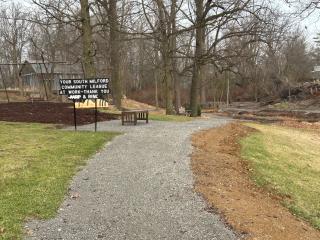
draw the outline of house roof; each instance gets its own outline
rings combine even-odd
[[[31,63],[27,61],[25,61],[23,65],[22,65],[20,69],[20,73],[21,75],[34,74],[45,74],[49,73],[62,74],[82,74],[82,71],[81,64],[77,63],[78,64],[73,64],[53,63],[48,63],[38,62],[36,61]]]
[[[53,64],[49,63],[33,63],[31,64],[30,64],[34,70],[36,74],[37,73],[51,73],[52,71]]]

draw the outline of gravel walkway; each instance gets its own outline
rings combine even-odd
[[[194,132],[206,128],[216,127],[227,122],[227,119],[219,118],[183,123],[161,122],[152,121],[147,125],[142,123],[135,126],[121,126],[119,121],[100,123],[98,127],[100,131],[108,130],[125,132],[125,134],[117,137],[100,152],[93,157],[85,168],[75,176],[70,188],[70,194],[63,203],[56,218],[46,221],[35,221],[27,223],[26,230],[30,235],[25,239],[73,239],[77,240],[106,239],[146,239],[150,240],[163,239],[236,239],[236,235],[224,225],[217,215],[206,211],[206,205],[203,199],[193,191],[193,177],[189,166],[190,160],[188,156],[192,150],[189,136]],[[93,125],[80,127],[83,130],[93,129]]]

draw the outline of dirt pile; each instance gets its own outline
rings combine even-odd
[[[316,122],[320,121],[320,96],[311,99],[300,101],[281,102],[272,105],[264,106],[260,103],[244,102],[233,102],[230,106],[221,108],[218,113],[219,114],[232,117],[236,119],[249,120],[264,122],[279,122],[284,121],[289,118],[299,121],[312,122]]]
[[[246,239],[265,239],[282,240],[286,239],[307,240],[313,240],[320,239],[320,232],[316,230],[304,222],[298,219],[279,203],[280,197],[271,194],[255,186],[249,176],[251,170],[247,163],[239,158],[240,147],[238,143],[238,139],[253,131],[252,129],[238,124],[231,124],[224,127],[199,133],[193,136],[193,143],[195,150],[192,156],[192,168],[195,175],[195,189],[205,197],[213,210],[221,213],[227,222],[236,230],[244,235]]]
[[[316,82],[306,82],[298,86],[286,89],[281,92],[281,98],[284,99],[288,99],[303,100],[311,98],[318,96],[320,96],[320,82],[318,81],[314,81]]]
[[[126,98],[122,100],[122,104],[123,108],[130,110],[131,109],[144,109],[153,110],[157,107],[155,107],[151,105],[136,101],[131,99]]]
[[[53,124],[74,125],[73,104],[65,103],[41,102],[18,102],[14,103],[0,103],[0,121],[19,122],[24,122],[47,123]],[[95,113],[93,109],[77,109],[76,113],[77,115],[77,123],[80,125],[93,123],[95,121],[94,117]],[[110,114],[104,113],[98,113],[98,121],[106,121],[114,118],[114,116]]]

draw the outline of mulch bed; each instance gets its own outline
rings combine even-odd
[[[66,125],[74,125],[73,104],[69,103],[40,102],[14,102],[12,103],[4,103],[0,104],[0,121],[20,122],[37,123],[59,124]],[[80,125],[94,123],[94,119],[95,113],[94,109],[76,109],[77,119],[77,124]],[[115,119],[114,115],[99,112],[98,117],[98,121],[105,121]]]

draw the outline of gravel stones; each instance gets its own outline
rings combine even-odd
[[[121,126],[120,121],[112,121],[99,123],[98,130],[103,131],[119,131],[124,133],[105,146],[103,150],[91,158],[87,166],[74,177],[70,187],[70,194],[78,193],[76,198],[66,197],[56,217],[46,221],[34,221],[27,223],[30,234],[25,239],[86,239],[190,239],[236,239],[236,235],[221,221],[220,217],[207,211],[207,206],[205,202],[193,189],[193,177],[190,167],[190,160],[189,156],[192,151],[190,137],[193,132],[208,128],[217,127],[229,121],[223,118],[211,118],[204,120],[197,120],[185,123],[163,122],[157,122],[153,121],[148,124],[140,123],[136,126]],[[82,130],[94,130],[93,124],[79,127]]]

